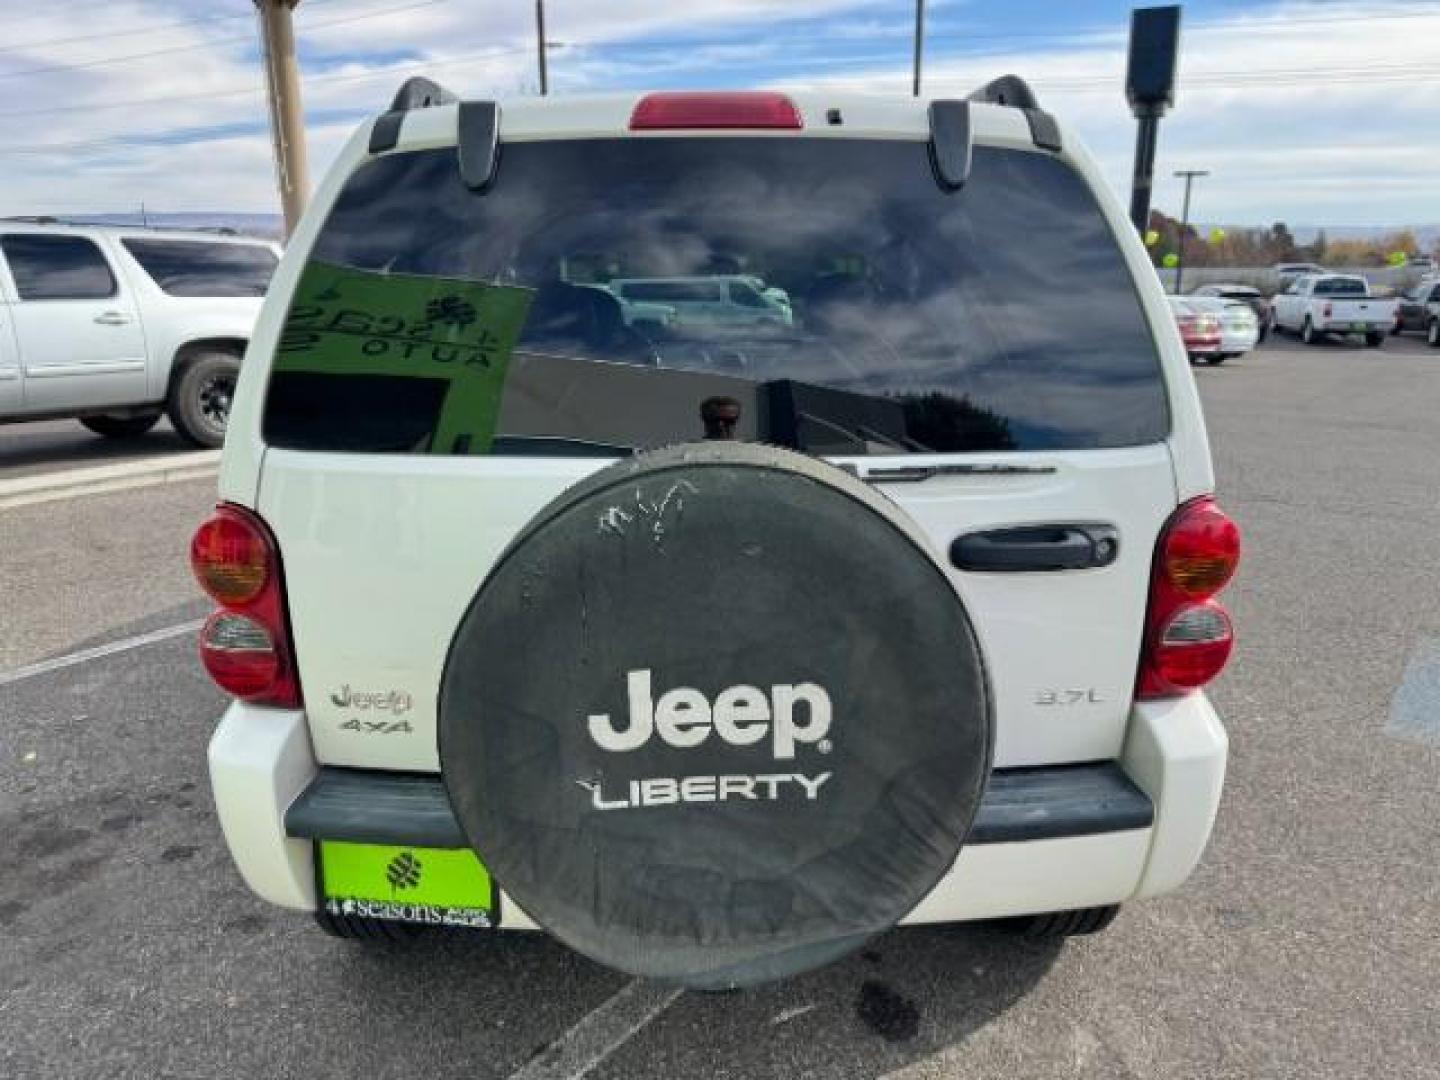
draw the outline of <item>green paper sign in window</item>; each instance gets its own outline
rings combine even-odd
[[[313,261],[305,267],[283,330],[274,365],[275,376],[373,377],[436,380],[444,386],[443,402],[428,445],[433,454],[487,453],[493,440],[510,357],[529,311],[533,290],[452,278],[368,271]]]

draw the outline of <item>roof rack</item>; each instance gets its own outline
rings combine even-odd
[[[1019,76],[1008,74],[992,80],[969,95],[967,100],[978,103],[1018,108],[1024,113],[1030,128],[1032,140],[1037,147],[1057,152],[1063,148],[1058,126],[1052,116],[1041,108],[1037,97],[1026,81]]]
[[[458,106],[457,146],[461,176],[468,187],[477,192],[487,189],[494,177],[498,149],[499,109],[494,101],[467,101],[429,79],[417,76],[407,80],[396,93],[389,110],[374,121],[368,145],[369,153],[373,155],[384,153],[395,148],[405,116],[414,110],[453,104]]]

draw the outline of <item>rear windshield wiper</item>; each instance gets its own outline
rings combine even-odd
[[[920,482],[939,476],[1033,475],[1054,474],[1057,470],[1055,466],[984,463],[943,463],[945,464],[884,467],[874,467],[847,465],[842,467],[865,480],[891,483]]]

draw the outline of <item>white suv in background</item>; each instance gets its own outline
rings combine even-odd
[[[123,438],[142,435],[166,413],[180,434],[200,446],[217,447],[223,439],[237,372],[280,251],[274,243],[213,233],[63,224],[45,219],[0,219],[0,423],[72,417],[100,435]]]
[[[420,80],[343,149],[281,261],[240,380],[219,476],[222,503],[191,543],[195,575],[218,606],[200,635],[206,670],[234,698],[208,748],[215,802],[231,855],[251,889],[345,937],[399,939],[427,926],[543,930],[623,971],[704,987],[756,983],[828,962],[896,924],[1010,918],[1037,934],[1087,933],[1107,926],[1120,904],[1176,889],[1201,858],[1220,801],[1228,738],[1204,691],[1231,653],[1231,621],[1216,597],[1238,564],[1238,530],[1218,506],[1196,381],[1144,248],[1091,158],[1018,79],[1004,78],[961,101],[725,92],[461,102]],[[735,267],[788,297],[793,319],[744,326],[678,322],[660,336],[629,327],[605,280],[703,281],[718,266]],[[578,264],[607,269],[580,288],[565,277]]]

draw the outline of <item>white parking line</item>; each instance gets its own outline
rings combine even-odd
[[[604,1061],[679,997],[683,989],[637,979],[629,983],[609,999],[583,1018],[572,1028],[511,1076],[508,1080],[578,1080]]]
[[[7,673],[0,673],[0,687],[29,678],[138,648],[196,631],[203,625],[203,619],[163,628],[52,659],[28,665]]]

